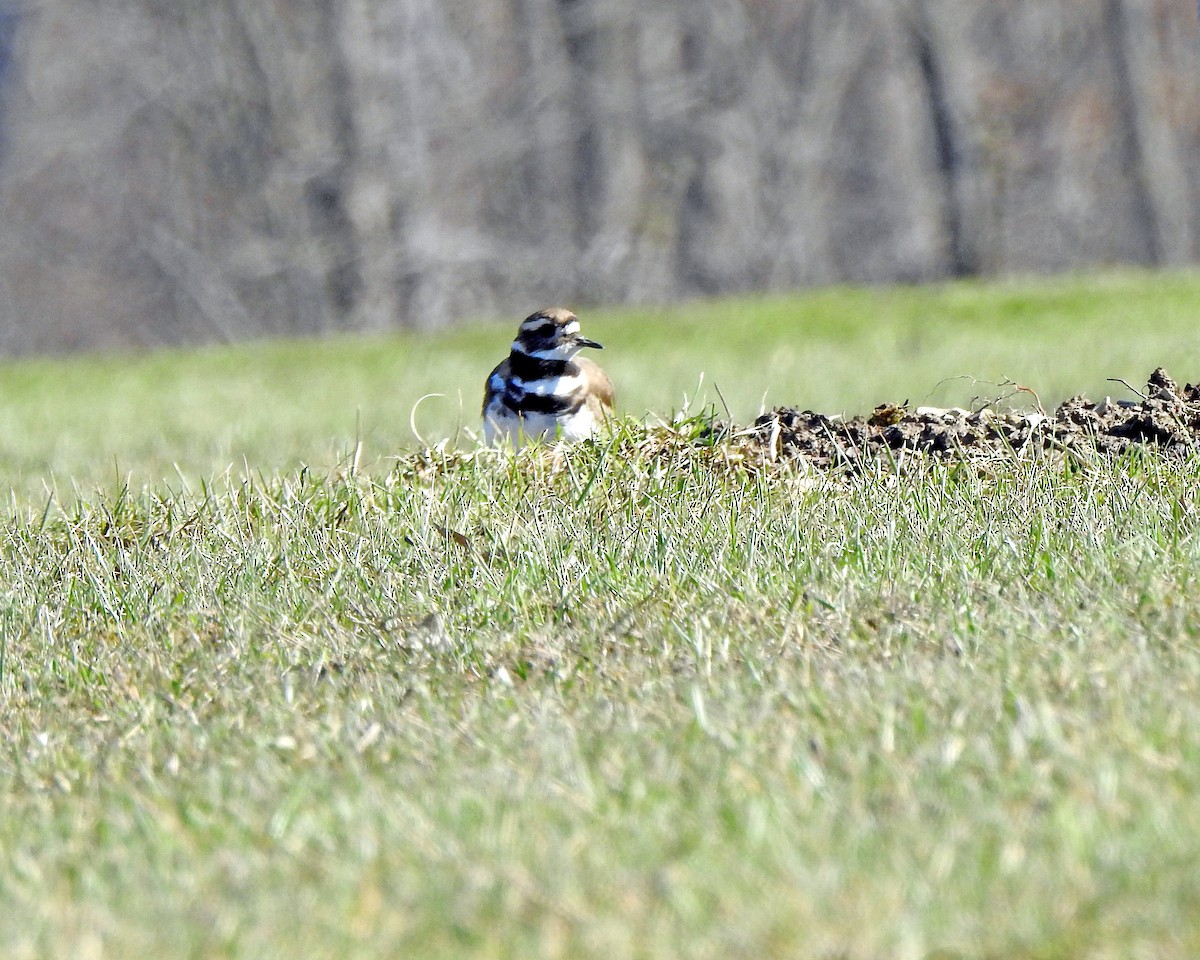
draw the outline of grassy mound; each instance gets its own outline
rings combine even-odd
[[[1040,409],[1022,413],[996,411],[986,406],[973,410],[919,409],[911,413],[904,405],[881,405],[869,416],[845,420],[783,407],[759,418],[747,434],[771,460],[790,456],[820,467],[859,467],[865,459],[901,459],[910,454],[925,454],[944,461],[987,463],[1016,456],[1055,452],[1085,461],[1097,454],[1123,455],[1141,449],[1177,458],[1200,452],[1200,385],[1179,387],[1161,367],[1149,376],[1145,392],[1138,401],[1091,401],[1079,395],[1062,403],[1052,417]]]

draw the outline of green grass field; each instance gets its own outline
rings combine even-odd
[[[834,480],[710,470],[683,445],[652,457],[637,451],[638,427],[564,453],[477,454],[471,441],[483,377],[508,346],[514,323],[418,336],[249,345],[133,356],[8,362],[0,379],[0,492],[8,498],[0,566],[0,957],[795,958],[1194,958],[1200,951],[1200,457],[1171,464],[1145,456],[1081,466],[1047,456],[982,471],[939,467]],[[629,416],[649,421],[725,402],[741,424],[772,403],[860,413],[885,400],[963,404],[1029,385],[1048,407],[1071,393],[1122,396],[1161,363],[1179,380],[1200,380],[1200,275],[1121,275],[809,294],[689,305],[655,312],[583,311]],[[409,419],[428,440],[456,443],[423,453]]]

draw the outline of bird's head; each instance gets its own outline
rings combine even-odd
[[[549,360],[569,360],[583,348],[603,349],[600,343],[580,335],[580,322],[573,312],[563,308],[551,308],[531,314],[520,325],[513,349],[530,356]]]

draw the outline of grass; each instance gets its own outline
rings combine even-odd
[[[603,443],[511,455],[403,446],[409,407],[435,366],[471,386],[495,351],[495,331],[457,330],[432,340],[342,341],[13,364],[5,381],[12,496],[0,549],[0,707],[0,954],[6,956],[387,957],[1193,957],[1200,948],[1200,588],[1200,462],[1137,457],[1081,468],[1044,456],[987,473],[931,466],[901,476],[886,468],[847,481],[710,467],[703,448],[685,440],[648,457],[634,422]],[[1102,389],[1107,375],[1138,381],[1158,362],[1185,380],[1200,279],[1127,275],[1109,278],[885,291],[834,291],[776,301],[699,304],[668,313],[597,317],[595,334],[626,397],[680,396],[707,363],[741,419],[759,402],[735,372],[782,403],[855,409],[924,391],[951,372],[1033,379],[1053,343],[1091,343],[1127,329],[1119,359],[1060,347],[1062,367],[1035,384],[1044,396]],[[801,355],[817,387],[795,387],[761,372],[787,368]],[[51,464],[61,495],[48,502],[33,480]],[[373,451],[351,464],[355,425]],[[903,351],[914,329],[929,346]]]
[[[1078,392],[1128,397],[1127,389],[1105,378],[1122,378],[1137,387],[1159,363],[1183,379],[1182,358],[1200,356],[1200,331],[1195,322],[1200,274],[1116,274],[1051,280],[959,283],[928,287],[830,289],[793,296],[707,302],[651,311],[582,310],[586,330],[609,347],[599,356],[617,384],[620,409],[635,417],[724,404],[739,423],[749,422],[764,404],[863,413],[883,401],[954,405],[1009,394],[1006,379],[1029,385],[1050,405]],[[469,446],[487,371],[501,358],[516,327],[512,324],[472,325],[438,334],[261,343],[176,352],[11,362],[0,365],[0,474],[22,499],[44,502],[47,485],[68,499],[74,488],[115,490],[184,477],[193,483],[233,467],[240,472],[295,470],[305,463],[324,472],[363,445],[359,460],[374,468],[419,445],[410,423],[431,443],[453,436]]]

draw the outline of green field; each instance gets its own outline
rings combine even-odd
[[[484,375],[505,350],[516,322],[431,335],[246,345],[130,356],[9,362],[1,369],[0,492],[7,500],[0,566],[0,957],[792,958],[1191,958],[1200,953],[1200,457],[1170,464],[1150,456],[1081,465],[1042,455],[984,471],[932,466],[898,476],[887,466],[849,480],[710,469],[686,439],[646,454],[639,425],[716,405],[744,424],[766,403],[859,413],[884,400],[960,405],[1030,386],[1048,407],[1072,393],[1123,396],[1159,364],[1181,381],[1200,379],[1200,275],[1122,275],[818,293],[643,311],[580,310],[631,418],[612,439],[563,452],[479,453],[471,442]]]

